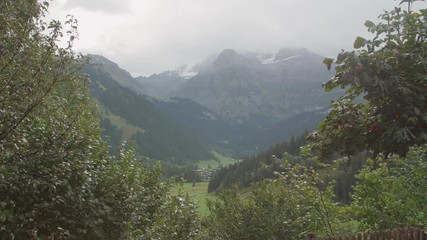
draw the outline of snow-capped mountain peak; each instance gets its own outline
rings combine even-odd
[[[184,64],[186,65],[183,65],[176,70],[177,74],[181,77],[187,79],[189,79],[197,75],[198,73],[198,71],[195,71],[194,68],[189,66],[190,65]]]

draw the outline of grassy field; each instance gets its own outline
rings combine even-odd
[[[107,118],[115,125],[124,132],[122,134],[122,139],[126,141],[130,141],[132,136],[138,132],[144,132],[144,129],[135,126],[127,122],[127,120],[119,116],[112,113],[106,108],[101,104],[98,102],[99,109],[102,117]]]
[[[112,114],[108,116],[108,117],[114,125],[115,124],[119,129],[123,130],[122,138],[127,141],[128,141],[131,139],[132,135],[136,134],[138,132],[143,132],[145,131],[141,128],[134,126],[130,124],[124,119],[119,116]]]
[[[177,195],[180,193],[183,196],[185,196],[187,192],[189,196],[199,207],[198,210],[200,215],[206,215],[210,212],[207,206],[207,199],[214,200],[219,197],[213,193],[207,193],[208,182],[197,182],[194,187],[192,183],[184,183],[178,184],[172,188],[172,194]],[[241,198],[246,199],[250,197],[252,189],[249,187],[247,188],[241,189],[238,191]]]
[[[178,195],[176,194],[181,193],[184,197],[188,192],[189,197],[199,206],[198,210],[201,215],[204,215],[208,213],[207,203],[206,199],[210,199],[212,200],[216,198],[216,194],[208,194],[207,192],[208,186],[208,182],[199,182],[194,185],[193,187],[193,183],[187,183],[179,184],[173,188],[172,189],[172,194]]]
[[[214,155],[215,159],[200,161],[197,164],[199,168],[207,168],[211,167],[212,168],[216,168],[220,166],[226,166],[241,161],[239,160],[233,159],[222,155],[219,153],[215,151],[210,152]]]

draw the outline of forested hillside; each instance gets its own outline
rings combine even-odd
[[[134,126],[139,127],[143,131],[137,131],[132,135],[130,140],[134,140],[136,150],[141,154],[154,159],[183,164],[189,162],[196,162],[200,160],[213,158],[207,146],[200,143],[186,132],[182,130],[161,111],[159,111],[150,99],[118,84],[104,69],[102,65],[94,64],[86,65],[85,72],[90,75],[91,83],[90,88],[92,94],[99,102],[103,106],[109,110],[113,114],[120,116]],[[122,137],[117,134],[115,129],[111,125],[109,120],[104,120],[103,122],[107,128],[105,129],[113,132],[106,132],[110,138],[115,137],[111,143],[116,143],[122,140]],[[103,117],[108,119],[108,115]]]
[[[218,169],[209,181],[208,192],[213,192],[233,187],[237,187],[241,189],[249,187],[253,184],[268,179],[276,179],[282,172],[286,171],[286,164],[310,166],[312,167],[316,165],[315,161],[306,159],[299,153],[308,151],[306,147],[307,144],[306,139],[308,132],[296,137],[292,136],[291,140],[280,143],[264,151],[252,156],[246,157],[240,162],[227,166]],[[333,182],[333,188],[336,193],[336,200],[342,202],[350,202],[352,189],[356,182],[356,175],[362,168],[369,156],[369,152],[361,152],[351,157],[347,160],[336,161],[331,167],[323,170],[323,175],[329,175],[324,179],[328,182]],[[332,161],[337,156],[333,156],[327,161]],[[316,170],[322,169],[317,166]]]
[[[218,169],[212,178],[209,183],[208,192],[216,191],[220,188],[228,188],[234,185],[236,185],[241,188],[249,187],[253,183],[261,181],[265,179],[274,179],[277,177],[277,173],[282,172],[283,168],[283,161],[281,160],[284,154],[299,155],[300,147],[306,144],[305,139],[308,133],[306,133],[296,138],[292,137],[290,141],[286,141],[275,145],[267,150],[252,156],[244,158],[241,162]]]

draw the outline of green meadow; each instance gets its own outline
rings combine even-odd
[[[210,152],[214,155],[214,159],[199,161],[197,164],[199,168],[217,168],[221,166],[226,166],[236,163],[242,160],[237,160],[223,155],[215,151]]]
[[[198,182],[193,185],[193,183],[180,183],[173,187],[172,190],[172,194],[176,195],[180,194],[184,196],[188,193],[189,197],[199,206],[198,208],[200,215],[204,215],[208,213],[207,200],[208,199],[212,200],[218,197],[213,193],[208,193],[207,191],[209,182]]]

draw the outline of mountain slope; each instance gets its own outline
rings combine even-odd
[[[192,134],[192,136],[200,142],[209,146],[217,151],[230,156],[242,156],[242,152],[248,151],[248,149],[252,149],[252,142],[248,140],[249,144],[242,144],[243,134],[252,133],[258,131],[252,125],[224,119],[222,116],[214,113],[207,108],[189,99],[177,98],[172,98],[167,101],[161,100],[153,100],[154,105],[172,119],[179,128],[184,131]]]
[[[159,74],[154,74],[149,77],[139,77],[135,80],[140,84],[142,93],[151,96],[158,98],[164,98],[168,97],[171,92],[179,91],[187,80],[187,79],[181,76],[178,72],[174,71],[166,71]]]
[[[106,111],[102,123],[107,135],[111,136],[112,144],[116,145],[122,140],[135,140],[137,150],[148,157],[175,162],[192,162],[213,157],[210,151],[215,150],[223,154],[237,158],[253,154],[285,140],[304,131],[313,129],[324,117],[329,104],[330,95],[326,96],[320,86],[330,73],[325,70],[321,62],[322,57],[303,49],[283,49],[273,55],[262,55],[254,53],[241,54],[229,49],[192,68],[182,68],[177,71],[168,71],[145,78],[141,77],[133,78],[130,74],[102,56],[92,55],[92,62],[85,71],[91,76],[91,92]],[[189,97],[163,98],[176,90],[176,94]],[[152,93],[160,98],[148,97],[142,93]]]
[[[200,160],[213,158],[208,147],[201,144],[194,139],[188,134],[177,127],[163,112],[159,111],[153,103],[148,98],[120,85],[115,78],[105,71],[104,67],[96,63],[87,66],[85,72],[89,74],[91,81],[90,89],[93,96],[106,108],[112,113],[126,120],[135,127],[143,129],[144,132],[138,131],[131,137],[135,142],[136,148],[139,152],[151,158],[178,163],[194,162]]]
[[[181,89],[172,95],[191,99],[207,107],[217,113],[228,118],[249,119],[259,117],[267,117],[273,122],[282,120],[299,113],[317,110],[329,105],[329,101],[334,95],[324,93],[321,84],[331,77],[333,73],[328,71],[322,64],[323,57],[310,52],[305,49],[283,49],[269,59],[264,56],[253,54],[241,55],[233,50],[228,49],[223,51],[214,62],[201,69],[198,74],[186,82]]]
[[[90,60],[91,66],[96,66],[100,71],[104,72],[109,75],[112,79],[120,85],[128,88],[138,93],[143,93],[143,89],[140,83],[132,77],[130,73],[126,71],[121,68],[115,63],[100,55],[90,54],[86,56]]]

